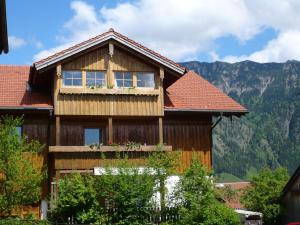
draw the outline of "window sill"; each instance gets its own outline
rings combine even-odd
[[[154,96],[158,96],[160,92],[159,91],[158,89],[151,89],[131,88],[114,89],[100,88],[93,89],[87,88],[75,88],[71,87],[65,88],[67,87],[63,87],[60,89],[60,93],[63,94],[91,94],[110,95],[143,95]]]
[[[165,151],[172,151],[172,146],[162,146],[162,148],[160,149],[156,147],[158,146],[152,145],[148,145],[146,146],[142,145],[140,146],[131,148],[126,146],[100,146],[100,148],[99,149],[95,148],[91,148],[88,146],[49,146],[49,152],[52,153],[56,153],[65,152],[69,153],[74,152],[76,153],[81,152],[88,152],[86,153],[93,152],[142,152],[146,152]]]

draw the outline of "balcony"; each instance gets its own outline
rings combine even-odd
[[[155,145],[139,145],[129,146],[123,145],[117,146],[110,145],[106,146],[97,146],[93,147],[87,146],[49,146],[49,152],[52,153],[76,153],[83,152],[81,153],[106,152],[145,152],[166,151],[172,151],[172,146],[161,146],[159,147]]]

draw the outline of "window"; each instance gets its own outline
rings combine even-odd
[[[22,126],[17,126],[16,129],[17,134],[21,137],[22,136],[22,132],[23,132]]]
[[[141,87],[154,88],[155,86],[154,77],[154,73],[137,73],[137,87]]]
[[[63,71],[63,80],[64,86],[82,86],[82,72],[80,71]]]
[[[98,128],[85,128],[84,131],[84,144],[87,145],[98,144],[102,143],[102,129]]]
[[[105,86],[105,73],[101,71],[87,71],[86,74],[86,85],[89,86],[93,86],[97,87],[101,86],[99,87]]]
[[[116,87],[121,87],[119,88],[126,87],[133,87],[133,78],[132,73],[128,72],[115,72],[115,83]]]

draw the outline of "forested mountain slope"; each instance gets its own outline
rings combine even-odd
[[[300,62],[296,61],[288,61],[285,63],[264,63],[262,64],[250,61],[245,61],[231,64],[223,62],[205,63],[194,61],[182,63],[186,67],[200,74],[216,86],[245,106],[246,106],[250,113],[241,118],[225,119],[215,128],[213,136],[214,148],[214,168],[217,173],[226,172],[244,178],[265,165],[276,167],[280,165],[287,167],[291,173],[300,163]]]

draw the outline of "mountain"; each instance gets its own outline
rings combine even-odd
[[[296,61],[288,61],[284,63],[258,63],[250,61],[245,61],[231,64],[223,62],[205,63],[193,61],[181,63],[189,69],[193,70],[215,85],[223,91],[246,107],[250,111],[247,115],[240,118],[224,118],[220,124],[216,127],[213,133],[214,153],[213,157],[214,169],[216,173],[229,173],[242,178],[246,178],[250,176],[259,169],[267,165],[274,168],[281,166],[287,167],[291,174],[300,163],[300,62]]]

